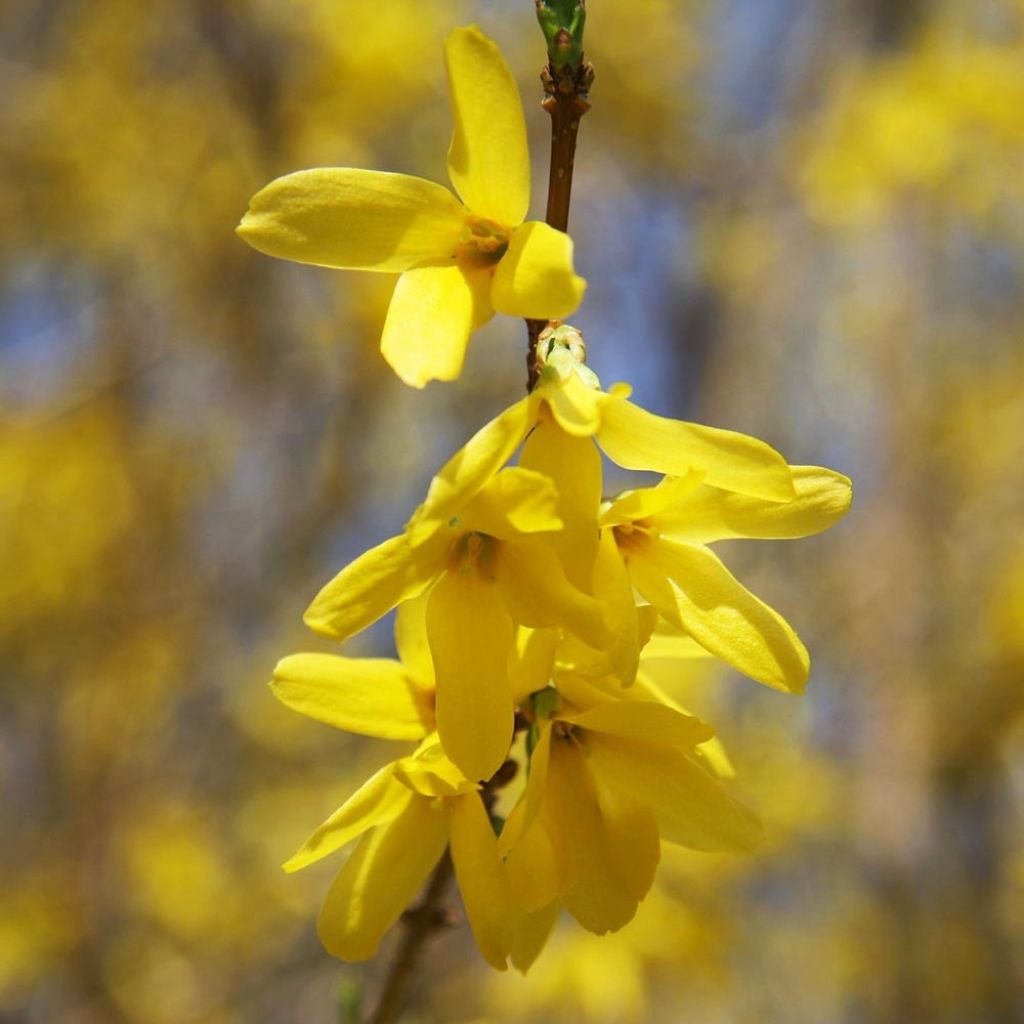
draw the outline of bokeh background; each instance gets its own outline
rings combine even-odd
[[[449,451],[523,391],[524,325],[495,321],[474,338],[462,380],[412,392],[389,373],[376,350],[392,279],[300,267],[256,255],[232,234],[250,195],[276,174],[332,163],[404,171],[443,181],[449,129],[440,42],[452,26],[475,19],[501,43],[521,82],[535,153],[534,216],[543,213],[547,119],[537,106],[542,45],[529,0],[49,0],[0,3],[0,1018],[3,1024],[320,1024],[343,1020],[380,971],[332,962],[314,937],[315,910],[339,859],[289,878],[278,866],[368,772],[396,754],[395,745],[351,739],[279,708],[264,685],[278,656],[328,647],[302,630],[301,613],[317,588],[347,560],[400,527]],[[799,629],[815,659],[808,696],[793,699],[714,669],[678,680],[693,708],[716,724],[738,768],[737,790],[765,817],[770,846],[750,860],[667,853],[655,891],[620,936],[599,940],[564,926],[526,981],[489,972],[461,927],[439,939],[424,963],[411,1019],[431,1021],[783,1022],[999,1022],[1024,1020],[1024,731],[1024,266],[1024,4],[1017,0],[591,0],[587,50],[598,76],[581,136],[571,227],[590,290],[577,322],[604,384],[628,378],[644,407],[760,435],[796,462],[828,464],[856,478],[855,511],[834,531],[796,544],[736,544],[729,563]],[[387,623],[348,644],[349,652],[390,653]]]

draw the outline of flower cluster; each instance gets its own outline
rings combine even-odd
[[[275,182],[257,196],[243,227],[246,237],[269,252],[311,262],[402,272],[384,332],[383,353],[410,384],[457,375],[469,331],[494,309],[551,321],[537,343],[538,386],[477,432],[437,474],[405,529],[348,564],[315,598],[304,619],[316,633],[343,642],[396,608],[396,660],[302,653],[280,661],[271,687],[285,705],[335,728],[416,745],[373,776],[314,832],[285,867],[298,869],[359,839],[327,895],[318,927],[327,950],[350,961],[369,957],[447,851],[481,952],[494,967],[526,969],[539,953],[562,907],[595,934],[617,930],[630,920],[652,883],[663,841],[701,850],[749,851],[760,842],[761,824],[727,789],[730,770],[711,728],[660,692],[643,673],[645,657],[716,657],[767,686],[799,693],[809,676],[808,652],[785,620],[737,581],[709,545],[726,538],[794,538],[818,532],[838,521],[850,504],[850,482],[827,468],[791,466],[765,443],[741,434],[656,416],[631,402],[627,385],[604,390],[586,364],[581,336],[553,319],[575,307],[582,294],[567,237],[541,224],[522,224],[529,189],[522,115],[512,78],[494,45],[471,27],[450,36],[446,50],[457,126],[448,165],[465,207],[445,190],[417,179],[347,170],[305,172]],[[661,474],[660,482],[603,500],[602,453],[622,468]],[[504,820],[495,813],[495,799],[519,766],[511,807]]]

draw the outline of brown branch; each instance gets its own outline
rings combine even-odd
[[[546,94],[541,106],[550,114],[552,127],[546,219],[549,225],[563,232],[567,230],[572,188],[575,156],[580,120],[590,108],[588,97],[594,75],[593,66],[583,60],[577,65],[570,65],[557,69],[550,63],[542,69],[541,79]],[[539,378],[539,367],[536,351],[536,343],[541,333],[550,321],[528,319],[527,392],[532,391]]]

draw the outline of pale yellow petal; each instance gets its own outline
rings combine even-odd
[[[532,221],[517,227],[510,239],[508,248],[497,265],[493,278],[491,300],[496,310],[510,316],[545,320],[566,317],[577,309],[582,301],[587,282],[575,273],[573,267],[573,243],[568,235],[541,222]]]
[[[582,926],[597,934],[618,930],[634,916],[637,904],[626,872],[609,833],[609,824],[599,800],[598,791],[585,758],[571,740],[557,739],[552,743],[546,790],[539,817],[550,837],[556,863],[560,900]]]
[[[530,165],[524,114],[516,82],[499,48],[475,26],[455,29],[445,41],[445,55],[454,123],[453,135],[448,155],[448,168],[451,181],[466,205],[473,213],[512,228],[525,219],[530,197]]]
[[[416,512],[406,529],[415,540],[445,524],[507,463],[534,423],[541,400],[534,394],[521,399],[485,425],[458,451],[432,479],[425,501]]]
[[[701,481],[700,471],[694,471],[682,477],[665,476],[655,487],[633,489],[615,497],[601,513],[600,520],[602,527],[614,526],[651,518],[683,502],[695,489]]]
[[[433,663],[431,658],[426,630],[426,606],[430,595],[426,593],[401,603],[398,607],[395,622],[394,636],[397,652],[400,660],[411,678],[423,688],[432,691],[434,687]]]
[[[705,543],[732,538],[785,539],[804,537],[823,531],[838,522],[849,510],[852,497],[852,482],[841,474],[822,467],[792,466],[791,470],[797,496],[789,502],[769,501],[708,486],[698,487],[675,507],[659,511],[654,523],[661,532],[676,539],[697,543]]]
[[[470,333],[494,315],[489,298],[490,277],[486,271],[478,270],[465,271],[457,266],[415,268],[402,274],[395,288],[384,325],[381,346],[382,355],[403,382],[420,389],[432,380],[452,381],[461,374]]]
[[[670,707],[648,701],[620,701],[616,703],[603,703],[586,710],[561,716],[564,720],[587,730],[685,748],[691,751],[698,744],[710,739],[714,734],[714,730],[698,718],[684,714]]]
[[[404,810],[408,803],[409,791],[394,778],[393,765],[389,764],[376,773],[337,810],[310,835],[300,848],[284,865],[284,870],[292,873],[328,855],[368,830],[393,819]]]
[[[650,807],[656,814],[662,839],[698,850],[743,852],[755,849],[763,840],[763,828],[755,815],[731,796],[710,772],[678,749],[600,734],[589,734],[588,747],[594,770],[634,800]]]
[[[304,621],[314,632],[333,639],[344,640],[374,622],[402,601],[422,593],[442,568],[443,551],[439,540],[413,546],[404,534],[383,542],[357,558],[322,588],[304,615]]]
[[[593,598],[579,591],[569,583],[554,552],[540,540],[522,540],[503,543],[497,564],[497,577],[502,597],[515,623],[532,627],[561,627],[575,634],[591,647],[599,648],[606,644],[609,636],[601,604]]]
[[[550,722],[544,722],[539,725],[539,736],[530,759],[526,787],[520,804],[523,808],[521,814],[510,816],[499,838],[499,853],[505,857],[523,834],[532,827],[538,816],[544,797],[546,787],[552,737],[552,726]]]
[[[597,516],[601,499],[602,473],[600,454],[592,439],[575,437],[565,432],[545,412],[527,439],[520,460],[520,466],[543,473],[557,484],[557,512],[565,527],[550,538],[549,543],[559,556],[568,579],[579,590],[590,593],[598,542]]]
[[[736,580],[716,555],[707,548],[661,539],[650,544],[643,554],[630,561],[631,574],[638,588],[664,615],[691,635],[710,652],[757,681],[788,692],[802,692],[809,674],[809,657],[805,647],[785,620]],[[659,583],[654,591],[649,585],[658,572],[672,581],[670,595]]]
[[[394,762],[393,767],[395,778],[422,797],[449,797],[476,791],[477,784],[466,779],[462,772],[449,760],[435,734],[426,740],[414,754]]]
[[[432,696],[414,683],[400,662],[390,659],[350,658],[321,653],[308,653],[285,657],[276,666],[271,686],[273,693],[283,704],[309,717],[343,730],[384,739],[418,740],[433,729]]]
[[[333,268],[401,272],[417,266],[449,264],[454,258],[467,213],[452,193],[441,185],[408,175],[347,168],[321,168],[297,172],[274,180],[252,198],[249,209],[238,228],[238,234],[257,250],[272,256]]]
[[[529,695],[547,686],[550,682],[554,663],[555,651],[558,638],[555,630],[518,627],[515,642],[510,654],[508,670],[513,702],[517,705],[527,699]]]
[[[640,655],[640,637],[638,617],[633,588],[626,566],[618,550],[612,529],[607,529],[600,532],[598,550],[594,568],[594,595],[604,606],[611,636],[607,651],[609,662],[624,686],[630,686],[635,679]]]
[[[528,828],[522,828],[527,809],[526,800],[521,800],[509,815],[502,834],[503,838],[508,833],[517,837],[508,851],[505,861],[506,870],[518,903],[528,912],[534,912],[548,905],[557,897],[558,887],[553,850],[545,829],[536,821]]]
[[[517,467],[501,470],[465,505],[458,517],[460,525],[466,529],[503,539],[513,539],[521,534],[560,530],[564,524],[558,513],[558,493],[554,480],[542,473]]]
[[[787,501],[794,497],[795,491],[788,465],[779,453],[760,440],[740,433],[657,416],[622,398],[607,396],[601,406],[601,426],[598,436],[599,445],[613,461],[628,469],[653,471],[683,477],[693,470],[699,470],[707,484],[770,500]]]
[[[498,854],[495,832],[479,795],[471,794],[453,800],[450,839],[450,851],[459,888],[471,928],[484,959],[497,970],[506,970],[509,951],[509,927],[513,915],[523,912],[516,905],[508,877]]]
[[[514,712],[507,671],[508,656],[513,642],[513,625],[498,593],[498,587],[475,572],[448,572],[442,577],[431,592],[427,610],[427,628],[436,676],[436,711],[438,731],[447,755],[471,781],[488,780],[507,757],[512,738]]]
[[[536,392],[547,404],[560,429],[576,437],[592,437],[598,433],[602,422],[602,407],[606,399],[603,393],[584,383],[576,373],[571,373],[564,380],[542,381]]]
[[[318,934],[325,948],[333,955],[349,961],[363,961],[373,956],[383,936],[412,902],[444,852],[448,837],[449,815],[447,808],[434,808],[428,799],[412,795],[405,809],[398,817],[365,836],[334,881],[324,901],[318,923]]]

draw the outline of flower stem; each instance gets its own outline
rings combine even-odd
[[[584,59],[582,43],[586,9],[585,0],[535,0],[538,18],[546,39],[549,59],[540,75],[545,94],[542,106],[550,115],[552,128],[546,218],[547,224],[561,231],[567,231],[571,197],[575,156],[580,119],[590,109],[589,90],[594,78],[593,66]],[[540,376],[536,353],[537,340],[549,321],[528,319],[527,392],[532,391]]]

